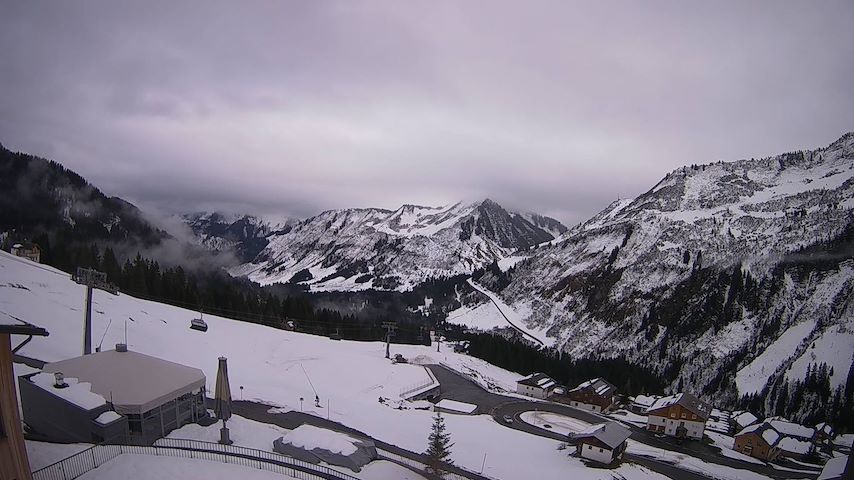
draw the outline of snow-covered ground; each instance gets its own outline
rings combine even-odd
[[[625,410],[618,410],[607,415],[608,417],[618,421],[629,423],[641,427],[646,428],[648,421],[648,417],[645,415],[639,415],[629,411]]]
[[[651,458],[676,465],[684,469],[696,472],[711,478],[723,480],[767,480],[767,477],[751,471],[706,462],[691,456],[654,447],[629,439],[628,442],[627,452],[630,453]]]
[[[186,479],[229,480],[236,478],[243,480],[278,480],[292,478],[277,473],[225,463],[188,458],[166,457],[147,455],[124,454],[79,477],[78,480],[113,480],[121,478],[137,480]]]
[[[520,414],[520,419],[526,423],[564,435],[582,431],[591,426],[589,423],[570,417],[558,414],[547,412],[530,411]]]
[[[30,466],[33,471],[46,467],[80,452],[91,447],[91,444],[60,444],[45,442],[26,440],[26,444],[27,454]]]
[[[132,350],[199,368],[205,372],[210,390],[216,377],[217,356],[227,356],[233,394],[239,399],[238,388],[243,385],[243,398],[262,401],[285,409],[300,410],[302,396],[304,410],[325,417],[329,400],[329,417],[379,439],[413,451],[424,451],[433,420],[431,411],[390,408],[377,401],[380,397],[397,398],[404,387],[429,379],[421,365],[393,364],[384,358],[384,343],[372,342],[331,341],[324,337],[284,331],[213,316],[204,317],[210,329],[205,333],[188,329],[196,312],[122,295],[115,296],[96,290],[93,305],[93,339],[103,336],[105,349],[124,339],[124,323],[127,318],[128,342]],[[84,288],[74,283],[65,273],[0,253],[0,311],[46,328],[51,336],[34,339],[19,353],[51,362],[81,354]],[[540,479],[589,478],[612,478],[611,471],[590,469],[564,451],[557,450],[558,442],[525,434],[500,425],[487,415],[467,416],[449,415],[444,419],[454,444],[452,458],[456,464],[479,472],[486,456],[484,473],[497,478],[525,478],[535,464]],[[521,376],[490,365],[482,361],[447,351],[436,353],[431,347],[392,345],[392,352],[423,361],[443,362],[462,371],[475,370],[478,381],[512,391]],[[615,471],[627,478],[662,478],[631,464]],[[281,434],[271,426],[265,439],[251,440],[266,445]],[[228,422],[236,439],[243,435],[239,420]],[[316,391],[322,407],[317,409],[312,401]],[[114,473],[119,477],[129,477],[123,473]],[[23,338],[12,339],[18,344]]]

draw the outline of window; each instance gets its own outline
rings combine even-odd
[[[599,448],[599,452],[602,453],[603,453],[603,449],[601,448]]]
[[[686,417],[687,419],[687,415],[684,413],[682,413],[681,416],[681,418],[685,419]]]
[[[588,445],[588,449],[591,450],[592,450],[592,446],[590,445]]]
[[[677,417],[676,412],[671,412],[670,415],[671,418],[675,418]]]

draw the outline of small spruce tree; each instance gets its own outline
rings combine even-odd
[[[451,454],[450,449],[453,445],[450,440],[450,434],[445,431],[446,427],[439,411],[436,415],[428,440],[428,447],[425,453],[427,457],[427,466],[429,472],[437,475],[441,475],[443,471],[443,463],[452,464],[453,462],[449,458]]]

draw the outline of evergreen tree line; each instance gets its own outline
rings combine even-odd
[[[385,340],[386,331],[381,325],[386,321],[396,321],[398,326],[393,339],[395,343],[430,344],[429,330],[415,318],[401,318],[397,316],[373,315],[366,317],[343,313],[331,308],[315,308],[308,293],[294,295],[284,294],[277,287],[262,287],[246,279],[235,278],[220,270],[188,270],[181,266],[161,266],[158,261],[147,259],[138,253],[132,258],[121,260],[112,247],[99,248],[97,244],[82,244],[51,242],[46,234],[35,238],[42,251],[42,262],[73,274],[78,267],[91,268],[104,272],[108,281],[116,285],[120,291],[135,296],[201,312],[258,324],[351,340],[374,341]]]
[[[821,422],[827,422],[838,432],[854,432],[854,366],[850,369],[846,383],[833,388],[830,382],[835,370],[822,362],[821,364],[810,364],[803,379],[787,380],[781,375],[778,380],[758,394],[744,396],[739,403],[741,407],[754,412],[762,413],[766,416],[781,416],[805,425],[814,425]]]
[[[573,359],[565,355],[561,356],[556,349],[550,348],[538,349],[530,345],[495,334],[465,332],[459,329],[449,331],[449,336],[469,341],[467,353],[497,366],[526,375],[537,372],[547,374],[562,384],[571,388],[584,381],[597,377],[603,378],[617,387],[621,394],[632,395],[643,393],[662,393],[664,386],[663,379],[652,371],[621,358],[607,359]]]

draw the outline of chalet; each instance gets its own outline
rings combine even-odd
[[[608,410],[614,403],[615,397],[617,390],[615,386],[601,378],[594,378],[580,384],[576,387],[568,391],[567,394],[571,406],[597,412],[602,412]]]
[[[40,249],[37,244],[31,243],[16,243],[11,247],[10,252],[12,254],[19,257],[25,258],[37,263],[40,263]]]
[[[22,424],[19,413],[19,406],[14,381],[14,374],[12,362],[13,350],[11,342],[11,335],[23,335],[29,338],[36,336],[47,336],[48,332],[42,328],[28,324],[6,314],[0,313],[0,479],[8,479],[31,480],[32,477],[23,435]],[[20,339],[16,339],[17,347],[21,346]]]
[[[831,446],[833,437],[835,432],[831,426],[825,422],[821,422],[815,426],[815,430],[814,443],[821,446]]]
[[[712,408],[708,403],[702,401],[692,394],[688,393],[681,393],[660,398],[647,409],[647,427],[649,431],[660,433],[680,438],[702,439],[707,421]]]
[[[747,411],[734,411],[731,417],[731,421],[734,432],[739,432],[752,425],[759,423],[758,417]]]
[[[128,350],[121,343],[116,349],[46,364],[42,372],[21,376],[19,380],[24,422],[34,431],[56,441],[96,443],[117,441],[148,445],[175,429],[187,424],[206,420],[208,416],[205,406],[205,376],[201,370]]]
[[[735,435],[733,449],[746,455],[754,457],[767,462],[775,460],[781,451],[779,445],[783,437],[770,423],[766,422],[752,424],[744,428]]]
[[[653,396],[641,395],[637,395],[636,397],[632,397],[628,406],[628,410],[633,413],[641,415],[645,415],[647,411],[657,400],[662,397],[654,395]]]
[[[814,440],[816,436],[816,429],[791,422],[781,417],[773,417],[767,420],[783,437],[780,442],[780,456],[801,460],[805,458],[813,453],[815,449]]]
[[[553,379],[541,373],[536,373],[517,382],[517,393],[528,396],[540,399],[544,399],[548,397],[557,386],[557,382]]]
[[[620,459],[627,446],[627,441],[632,431],[616,422],[609,422],[602,424],[594,425],[583,431],[570,434],[570,438],[576,441],[576,452],[579,457],[605,464],[611,464]]]

